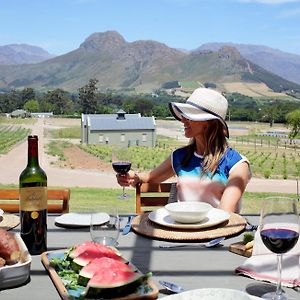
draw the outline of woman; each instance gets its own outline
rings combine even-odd
[[[198,88],[192,94],[185,103],[170,103],[170,109],[175,118],[179,120],[183,123],[185,136],[190,139],[190,143],[186,146],[175,150],[166,160],[153,170],[148,173],[137,174],[131,171],[125,176],[121,176],[117,175],[117,179],[120,185],[125,186],[138,184],[144,182],[162,182],[175,175],[179,176],[177,185],[178,195],[179,199],[183,201],[194,200],[208,202],[214,206],[232,212],[239,212],[241,197],[251,176],[248,160],[233,149],[228,146],[226,137],[229,137],[228,128],[225,121],[228,105],[227,99],[219,93],[213,90],[204,88]],[[187,198],[186,191],[188,189],[192,190],[194,195],[192,200],[190,192]]]

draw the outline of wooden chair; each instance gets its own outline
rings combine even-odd
[[[48,206],[47,208],[49,213],[68,213],[69,211],[70,189],[48,189]],[[19,189],[0,189],[0,208],[7,212],[15,213],[19,212]]]
[[[172,202],[172,197],[171,196],[173,192],[176,192],[176,183],[165,182],[163,183],[143,183],[136,186],[136,214],[140,214],[144,212],[151,211],[159,206],[160,207],[165,206],[168,202]]]

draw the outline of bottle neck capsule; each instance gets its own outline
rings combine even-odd
[[[39,165],[38,156],[38,136],[34,135],[34,136],[29,135],[31,136],[28,136],[28,165],[34,165],[38,166]]]

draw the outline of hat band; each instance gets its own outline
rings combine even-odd
[[[186,103],[199,109],[205,112],[213,115],[217,117],[223,119],[221,120],[225,121],[223,117],[222,117],[218,114],[197,104],[193,103],[194,102],[187,101]]]

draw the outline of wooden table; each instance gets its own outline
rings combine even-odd
[[[229,288],[243,290],[248,284],[262,284],[255,280],[234,274],[234,269],[238,266],[243,263],[246,258],[235,254],[228,251],[228,247],[232,243],[242,239],[242,235],[224,241],[222,247],[214,248],[196,248],[162,249],[157,246],[162,242],[140,236],[130,232],[127,236],[120,235],[118,248],[122,254],[143,272],[151,271],[153,274],[153,279],[160,290],[159,298],[163,297],[167,294],[158,283],[158,279],[176,282],[181,285],[186,289],[210,288],[215,287]],[[40,260],[40,256],[33,256],[30,278],[30,282],[19,287],[0,291],[0,299],[11,300],[34,300],[38,299],[49,300],[60,299],[59,295]],[[60,228],[54,225],[54,216],[48,216],[48,250],[63,249],[85,241],[90,240],[89,229],[68,229]],[[286,292],[295,299],[300,299],[300,293],[291,289],[285,288]],[[248,218],[254,223],[258,223],[258,217],[250,217]]]

